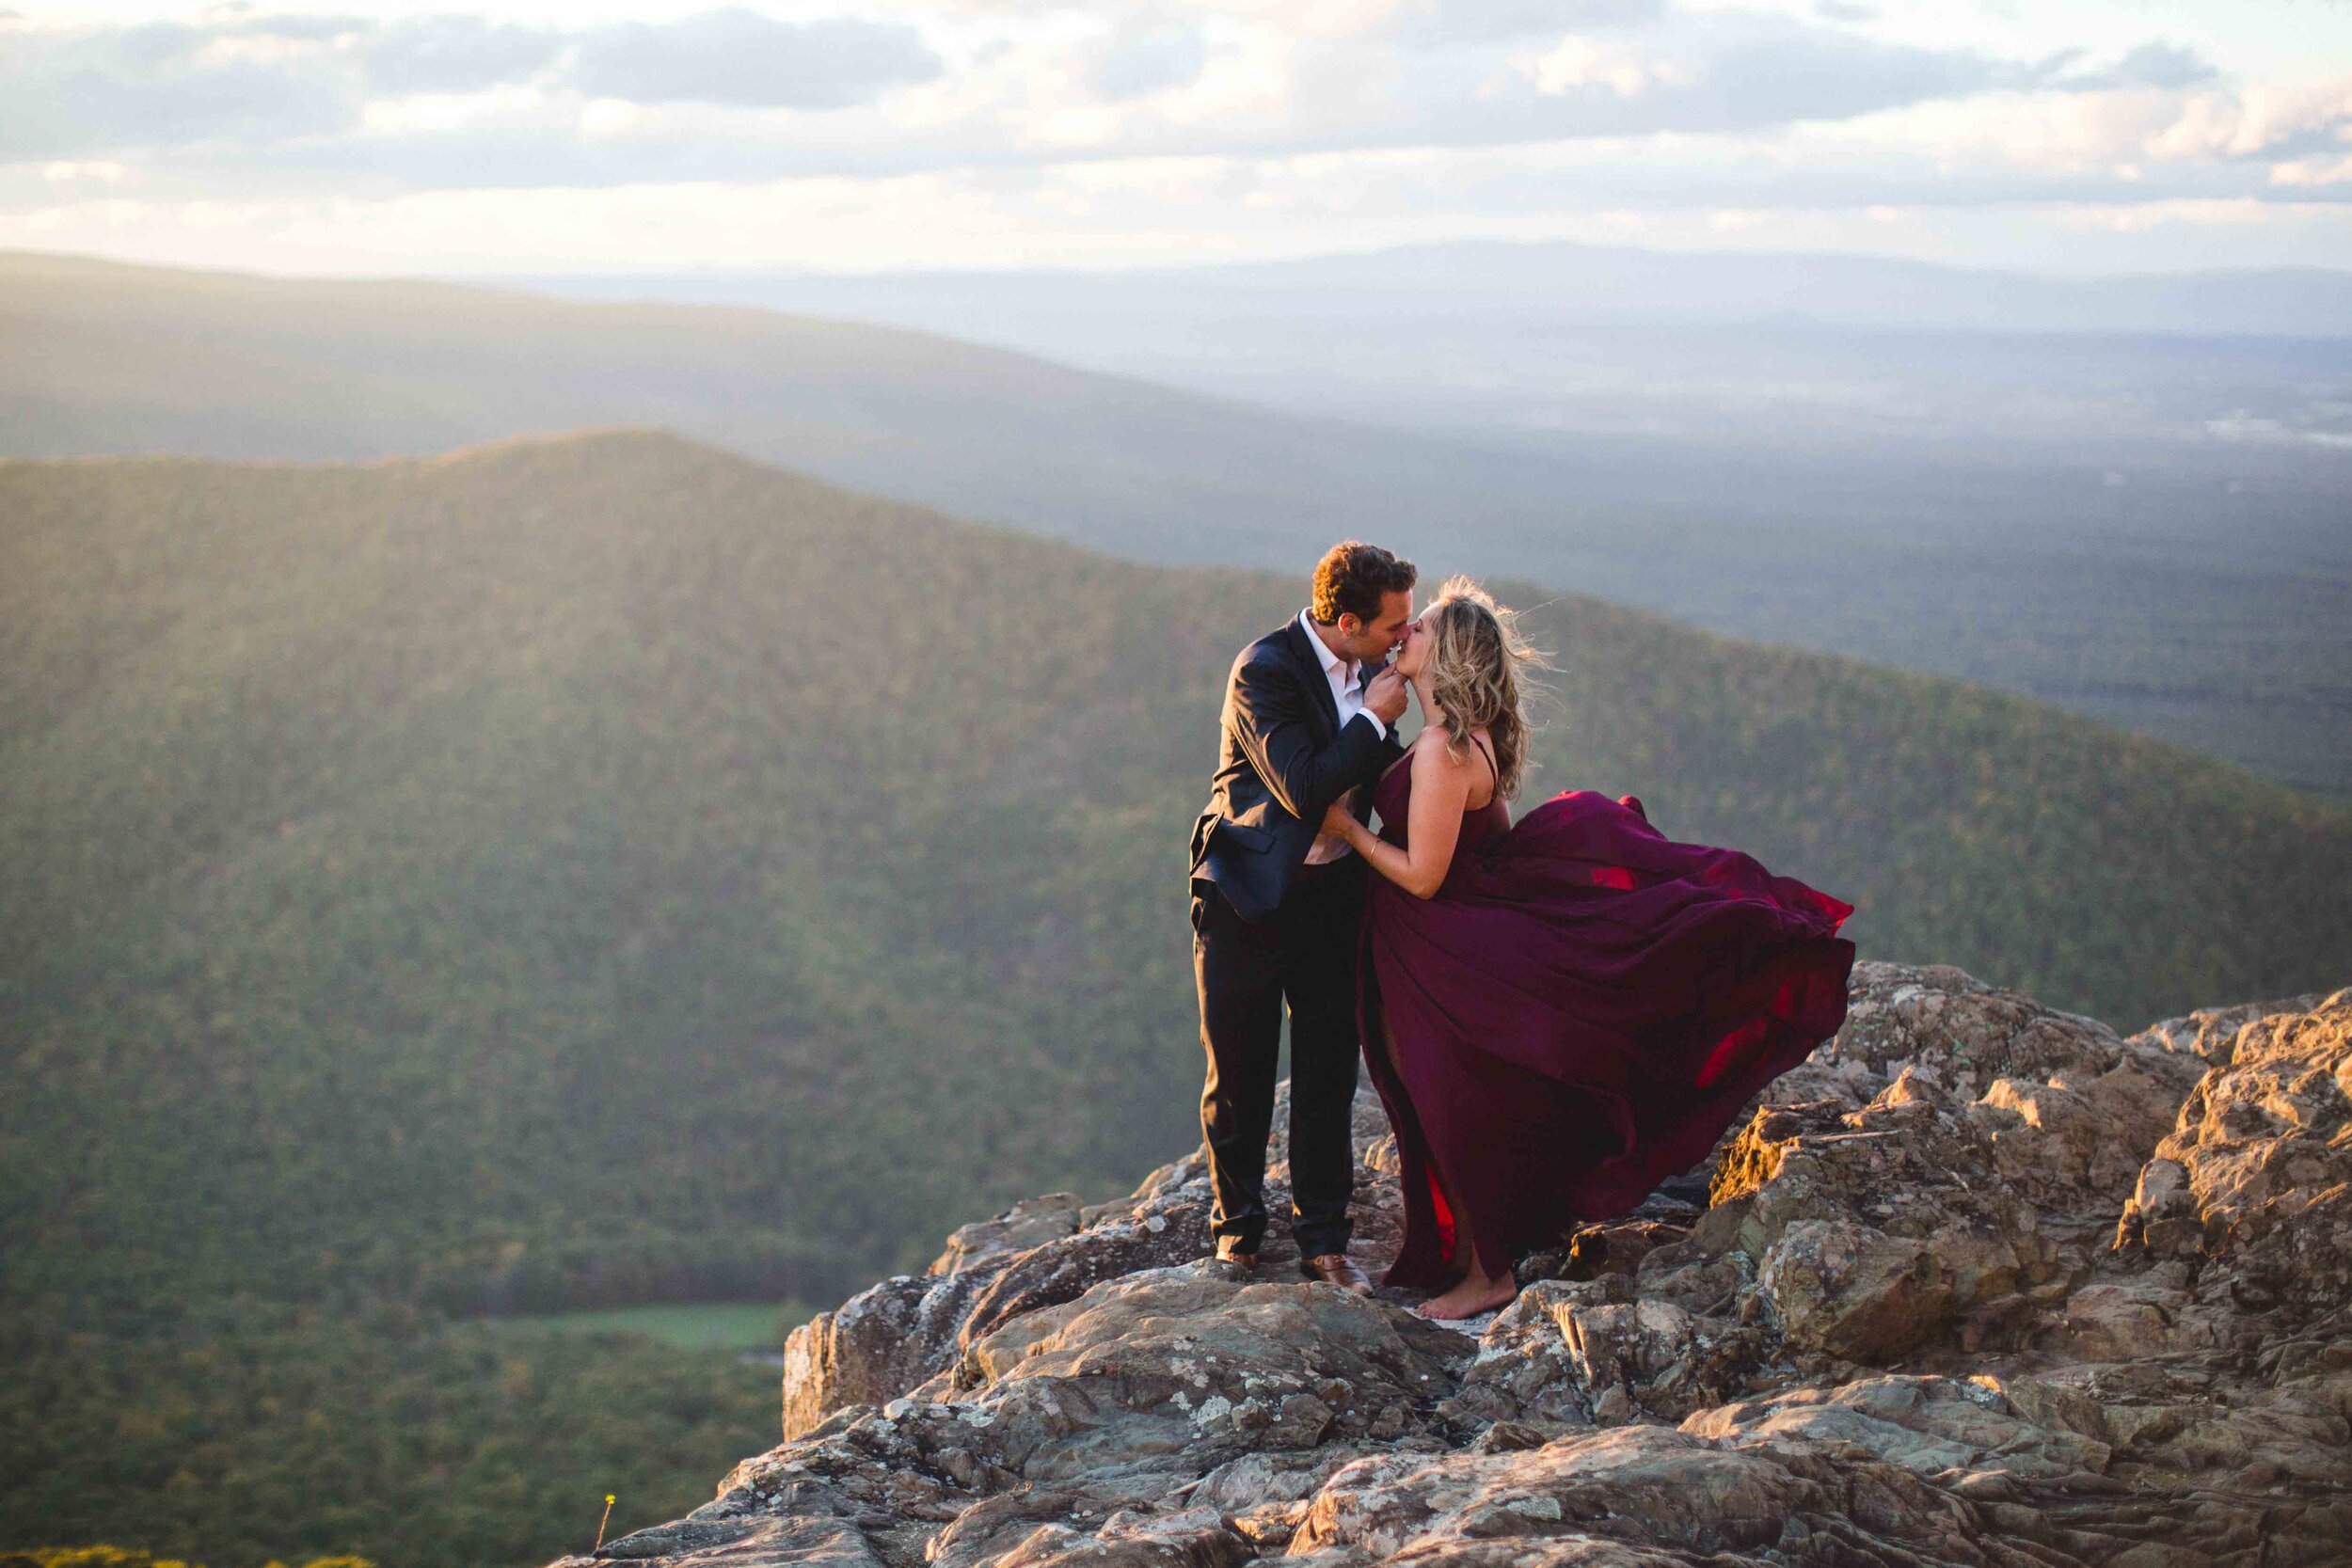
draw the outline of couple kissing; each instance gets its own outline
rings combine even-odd
[[[1836,934],[1851,908],[1732,850],[1670,841],[1649,824],[1639,800],[1567,789],[1513,819],[1510,805],[1528,768],[1527,673],[1541,666],[1511,613],[1468,578],[1453,578],[1415,615],[1416,567],[1388,550],[1350,540],[1324,555],[1301,614],[1241,652],[1227,685],[1213,793],[1191,836],[1191,924],[1206,1076],[1200,1114],[1211,1166],[1216,1259],[1251,1275],[1268,1223],[1263,1183],[1285,1009],[1291,1024],[1291,1226],[1304,1276],[1369,1294],[1373,1284],[1350,1255],[1351,1116],[1360,1057],[1397,1136],[1406,1219],[1404,1243],[1382,1285],[1428,1296],[1416,1309],[1437,1319],[1474,1317],[1513,1298],[1518,1259],[1639,1204],[1660,1180],[1696,1164],[1758,1089],[1804,1058],[1842,1023],[1853,945]],[[1399,732],[1410,705],[1420,716],[1410,743]]]

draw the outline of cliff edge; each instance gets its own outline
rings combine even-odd
[[[2200,1012],[2127,1037],[1947,969],[1860,964],[1846,1027],[1769,1092],[1700,1175],[1523,1264],[1520,1299],[1465,1332],[1294,1276],[1293,1258],[1269,1244],[1256,1283],[1232,1282],[1206,1263],[1208,1187],[1198,1152],[1109,1205],[1044,1196],[957,1232],[928,1275],[883,1281],[795,1333],[787,1350],[783,1445],[737,1465],[709,1505],[560,1566],[630,1560],[683,1568],[1229,1567],[1279,1556],[1316,1568],[1786,1564],[1815,1568],[2199,1568],[2352,1564],[2352,990]],[[1375,1275],[1399,1239],[1393,1145],[1369,1095],[1358,1101],[1358,1256]],[[1278,1134],[1269,1207],[1287,1199]]]

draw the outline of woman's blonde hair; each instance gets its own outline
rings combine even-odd
[[[1520,667],[1544,668],[1542,655],[1522,638],[1516,612],[1499,605],[1471,578],[1457,576],[1445,581],[1427,610],[1433,641],[1426,667],[1432,697],[1441,711],[1449,752],[1458,763],[1470,754],[1471,731],[1485,727],[1493,744],[1499,798],[1515,797],[1527,768],[1530,728],[1525,716]]]

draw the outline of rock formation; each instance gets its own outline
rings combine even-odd
[[[1198,1154],[1154,1173],[1120,1203],[1041,1197],[957,1233],[928,1275],[884,1281],[794,1334],[787,1353],[783,1445],[739,1465],[690,1517],[610,1543],[597,1557],[688,1568],[1036,1568],[1085,1564],[1218,1568],[1280,1556],[1312,1568],[1367,1565],[1966,1565],[1970,1568],[2325,1568],[2352,1560],[2352,992],[2191,1015],[2128,1037],[1944,969],[1862,964],[1846,1028],[1771,1089],[1694,1180],[1522,1263],[1520,1298],[1468,1332],[1295,1277],[1272,1246],[1254,1284],[1220,1276],[1206,1253],[1207,1182]],[[1359,1256],[1375,1274],[1399,1236],[1393,1147],[1368,1095],[1358,1105]]]

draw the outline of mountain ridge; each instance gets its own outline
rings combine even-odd
[[[1189,1097],[1158,1041],[1189,1034],[1176,855],[1208,767],[1219,681],[1232,649],[1294,612],[1298,588],[1279,577],[1138,566],[841,490],[653,432],[508,441],[447,459],[248,470],[190,459],[0,467],[10,511],[9,736],[0,824],[23,916],[0,948],[0,1005],[61,1069],[78,1034],[136,1019],[194,1061],[246,1058],[256,1028],[299,1061],[315,1028],[358,1061],[465,1052],[468,1029],[509,1042],[507,1098],[565,1109],[539,1136],[561,1169],[564,1125],[651,1112],[661,1091],[619,1052],[630,1029],[698,1046],[723,1075],[812,1030],[787,1055],[815,1062],[893,1019],[914,1044],[973,1033],[1045,1062],[1075,1020],[1121,1049],[1104,1082],[1160,1086],[1011,1181],[1103,1169],[1111,1150],[1176,1134]],[[1646,613],[1500,583],[1563,664],[1534,784],[1640,793],[1671,834],[1739,845],[1864,906],[1852,928],[1868,950],[1950,950],[2094,1007],[2125,996],[2281,987],[2326,968],[2352,819],[2220,766],[1992,691],[1696,633]],[[601,1237],[581,1212],[552,1254],[562,1299],[681,1244],[663,1227]],[[453,1250],[442,1290],[520,1300],[557,1287],[480,1270],[524,1213],[566,1211],[518,1188],[485,1238]],[[903,1187],[848,1147],[790,1162],[841,1204]],[[439,1163],[398,1155],[420,1201],[478,1157],[453,1148]],[[946,1088],[863,1089],[944,1129]],[[764,1279],[830,1249],[779,1234]],[[964,692],[917,673],[977,661],[993,676]],[[157,1258],[175,1253],[168,1186],[156,1192]],[[289,1258],[336,1254],[326,1234],[294,1231]],[[943,1169],[921,1205],[969,1200]],[[550,1048],[575,1037],[604,1040],[578,1064]],[[325,1114],[312,1091],[271,1117]],[[232,953],[249,979],[202,978]],[[988,586],[952,609],[953,582]]]
[[[1491,240],[1427,243],[1264,260],[1106,267],[947,269],[852,273],[783,270],[652,274],[485,276],[465,281],[546,289],[578,297],[590,288],[614,293],[638,282],[676,298],[698,287],[775,284],[780,290],[884,289],[1052,283],[1081,293],[1143,284],[1181,287],[1211,283],[1234,293],[1277,284],[1472,291],[1490,302],[1499,294],[1549,302],[1562,321],[1696,320],[1711,323],[1799,319],[1826,324],[2092,333],[2172,331],[2204,335],[2345,336],[2352,329],[2352,269],[2312,266],[2206,268],[2167,273],[2047,274],[1854,252],[1675,250],[1575,242]],[[1629,309],[1607,290],[1637,277],[1653,301],[1664,286],[1707,281],[1671,303]],[[1970,287],[1993,299],[1950,298]],[[2281,299],[2281,285],[2298,285],[2302,293]]]
[[[1727,632],[2022,689],[2329,794],[2352,789],[2342,607],[2352,575],[2336,528],[2342,466],[2296,432],[2329,419],[2332,349],[2294,372],[2294,409],[2246,402],[2245,384],[2280,378],[2231,356],[2177,408],[2178,364],[2064,362],[2065,385],[1991,395],[2048,357],[1958,369],[1928,404],[2016,416],[2123,404],[2132,422],[2191,423],[2186,443],[2106,435],[2037,416],[2026,437],[1958,441],[1906,436],[1899,361],[1864,343],[1799,376],[1768,346],[1704,330],[1677,339],[1674,373],[1650,377],[1609,344],[1578,346],[1513,327],[1513,354],[1570,404],[1525,424],[1508,376],[1493,407],[1436,327],[1328,328],[1307,357],[1312,406],[1293,413],[1133,379],[1140,357],[1106,374],[941,338],[832,321],[647,305],[596,307],[447,285],[293,281],[0,256],[0,449],[26,456],[172,450],[222,458],[346,459],[433,451],[527,431],[645,421],[846,485],[1164,563],[1285,568],[1343,534],[1375,536],[1409,554],[1582,589]],[[1466,427],[1416,433],[1340,420],[1356,372],[1395,380],[1402,364],[1416,409],[1472,393]],[[1809,419],[1836,436],[1833,451],[1799,442],[1774,409],[1765,439],[1710,412],[1719,394],[1741,407],[1818,383]],[[2273,440],[2196,434],[2218,414]],[[2082,555],[2092,547],[2132,563],[2128,578]]]

